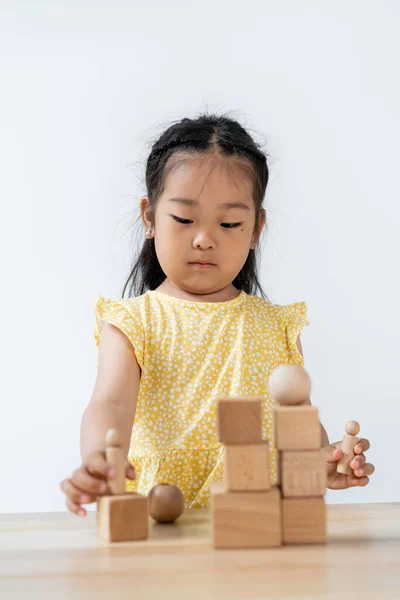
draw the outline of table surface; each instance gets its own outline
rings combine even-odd
[[[110,544],[97,539],[95,511],[82,518],[67,512],[0,515],[0,598],[26,598],[94,598],[98,600],[105,598],[171,599],[204,600],[286,598],[358,600],[400,600],[400,503],[375,504],[328,505],[328,545],[306,546],[285,546],[273,549],[229,550],[214,550],[211,546],[210,509],[188,509],[174,525],[150,524],[149,540],[138,542],[121,542]]]

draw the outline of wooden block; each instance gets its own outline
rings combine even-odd
[[[280,461],[281,469],[280,478],[283,497],[303,497],[324,496],[327,484],[326,465],[324,458],[318,450],[313,451],[285,451],[281,452]]]
[[[220,442],[227,444],[237,444],[258,443],[262,441],[261,410],[262,400],[260,396],[219,396],[216,398],[217,406],[218,434]]]
[[[212,536],[213,548],[232,548],[273,547],[281,545],[281,497],[278,489],[274,487],[268,491],[258,492],[225,492],[223,484],[212,484],[211,490]]]
[[[274,407],[274,421],[276,448],[280,450],[312,450],[321,448],[321,431],[318,414],[318,409],[309,405],[304,405],[300,406],[278,406]]]
[[[289,544],[326,543],[326,507],[324,498],[321,497],[317,498],[282,498],[283,532],[283,544]]]
[[[108,542],[127,541],[134,541],[147,539],[148,535],[148,502],[147,497],[133,492],[119,495],[103,496],[98,497],[97,502],[97,525],[99,537],[103,540]]]
[[[258,491],[267,490],[271,488],[269,468],[269,446],[267,441],[256,444],[230,445],[225,447],[224,466],[224,477],[225,487],[227,491]]]

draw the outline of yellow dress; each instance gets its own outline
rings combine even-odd
[[[170,482],[180,486],[188,507],[207,507],[210,502],[209,483],[222,480],[224,447],[217,438],[215,397],[219,395],[260,395],[263,400],[263,437],[270,441],[271,480],[276,482],[276,456],[272,423],[272,402],[267,386],[270,372],[281,363],[292,363],[304,365],[304,360],[297,347],[296,340],[304,325],[308,325],[306,302],[298,302],[287,305],[274,305],[258,296],[247,294],[243,289],[235,299],[223,302],[201,302],[178,299],[155,289],[133,298],[113,300],[98,295],[95,302],[95,342],[99,345],[102,320],[120,328],[132,343],[141,372],[141,377],[128,458],[135,466],[137,477],[134,481],[126,480],[126,490],[147,494],[155,483]]]

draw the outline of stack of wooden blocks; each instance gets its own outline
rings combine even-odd
[[[211,484],[211,496],[213,547],[218,548],[273,547],[285,544],[310,543],[324,543],[326,539],[326,520],[324,494],[326,489],[326,467],[320,452],[320,426],[317,409],[308,404],[300,404],[305,400],[300,396],[296,406],[291,396],[290,405],[274,407],[276,447],[278,452],[278,480],[276,485],[271,485],[269,462],[269,443],[262,439],[262,398],[258,396],[218,396],[217,401],[218,437],[225,446],[223,482]],[[279,400],[284,404],[284,393]]]
[[[279,474],[282,497],[282,541],[287,544],[308,543],[326,543],[326,510],[324,496],[326,489],[326,464],[320,452],[321,442],[321,432],[318,414],[318,409],[309,405],[287,406],[278,406],[274,408],[276,445],[278,453]]]
[[[211,485],[211,497],[213,532],[213,544],[214,548],[235,547],[259,547],[280,546],[282,541],[281,524],[281,498],[279,488],[271,485],[269,463],[269,443],[262,439],[262,402],[259,396],[243,396],[229,397],[217,397],[217,415],[219,441],[225,444],[224,467],[224,482]]]

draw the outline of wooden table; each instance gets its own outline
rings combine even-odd
[[[149,539],[141,542],[107,544],[98,539],[95,524],[95,512],[90,512],[84,519],[68,513],[44,513],[0,515],[0,598],[4,600],[44,598],[105,599],[117,600],[121,598],[206,600],[288,598],[299,600],[338,598],[342,600],[381,600],[400,599],[400,504],[328,505],[328,544],[324,546],[287,546],[275,549],[255,550],[213,550],[210,541],[210,514],[208,509],[188,509],[175,525],[151,525]]]

